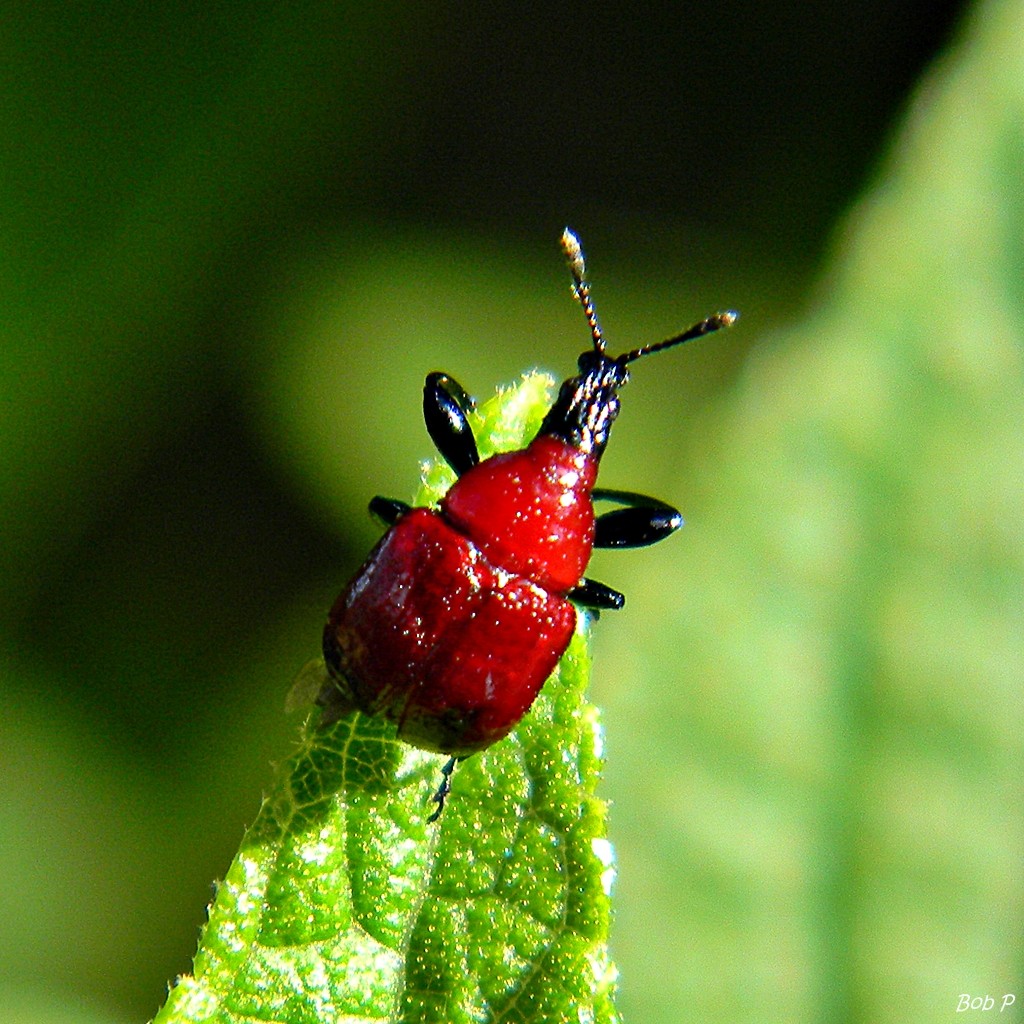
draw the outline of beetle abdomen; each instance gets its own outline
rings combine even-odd
[[[552,595],[534,583],[490,565],[473,542],[432,511],[414,508],[391,528],[331,610],[324,634],[324,657],[333,681],[318,698],[328,716],[340,706],[353,705],[367,714],[381,714],[398,723],[398,737],[418,747],[461,756],[483,748],[506,735],[528,709],[565,650],[575,627],[576,610],[568,600]]]

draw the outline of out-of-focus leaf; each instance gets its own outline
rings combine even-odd
[[[396,70],[378,57],[389,33],[412,32],[416,12],[403,4],[400,17],[387,3],[364,8],[307,0],[287,8],[222,8],[194,18],[112,2],[99,17],[91,7],[61,9],[59,17],[37,5],[13,5],[0,40],[0,75],[4,76],[4,173],[0,181],[0,214],[5,228],[0,265],[0,486],[5,514],[0,539],[0,568],[7,583],[0,598],[0,614],[24,601],[45,562],[75,531],[85,530],[93,502],[102,507],[121,476],[144,460],[169,406],[195,402],[210,382],[198,371],[200,328],[223,264],[235,258],[250,266],[260,253],[236,257],[260,211],[300,199],[310,177],[329,160],[356,159],[365,138],[352,128],[366,114],[367,95],[393,96],[386,82]],[[337,124],[338,150],[305,142],[324,121]]]
[[[732,404],[707,432],[702,498],[685,503],[684,558],[666,587],[675,619],[657,666],[653,654],[638,652],[612,668],[629,679],[661,675],[660,688],[619,693],[606,702],[617,731],[644,741],[613,746],[611,791],[629,784],[616,803],[616,828],[623,830],[621,947],[626,953],[623,1011],[637,1019],[944,1021],[954,1017],[960,995],[1019,993],[1024,883],[1024,371],[1024,6],[1001,0],[982,7],[956,48],[923,85],[881,177],[852,215],[812,315],[789,336],[764,339]]]

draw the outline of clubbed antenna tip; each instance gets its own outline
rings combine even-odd
[[[565,227],[561,240],[561,245],[570,269],[574,282],[577,286],[583,282],[586,272],[582,248],[578,237],[570,228]]]
[[[586,273],[585,263],[581,245],[578,237],[570,228],[566,227],[561,238],[561,245],[573,279],[573,293],[583,309],[592,337],[595,351],[603,354],[605,345],[602,333],[590,295],[589,285],[585,279]]]

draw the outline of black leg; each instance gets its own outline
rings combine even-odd
[[[451,790],[451,777],[459,758],[452,756],[442,769],[442,781],[431,801],[437,803],[437,808],[427,819],[428,823],[434,823],[439,819],[443,811],[446,800]]]
[[[584,607],[596,610],[618,610],[624,606],[625,598],[623,594],[595,580],[585,577],[581,584],[568,593],[568,599],[575,603]]]
[[[680,513],[670,505],[657,499],[632,492],[595,488],[592,493],[593,499],[614,501],[628,507],[600,514],[596,519],[594,546],[598,548],[628,548],[646,546],[662,540],[680,527],[683,521]]]
[[[399,500],[376,496],[369,502],[369,511],[387,525],[392,526],[403,515],[410,511],[411,506]]]
[[[430,436],[441,455],[457,475],[461,475],[480,461],[477,446],[466,414],[473,408],[473,401],[457,381],[443,373],[434,372],[427,376],[424,387],[423,409],[425,423]]]

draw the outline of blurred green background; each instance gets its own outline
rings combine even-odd
[[[556,244],[565,222],[580,231],[612,350],[656,340],[721,307],[743,310],[736,330],[637,368],[603,471],[603,484],[653,493],[681,506],[689,525],[662,550],[600,556],[593,574],[630,595],[627,610],[598,624],[593,699],[605,709],[612,836],[621,859],[613,950],[621,970],[620,1010],[631,1021],[946,1021],[963,994],[1024,997],[1021,980],[1022,768],[1024,203],[1024,6],[1002,1],[971,11],[936,3],[647,5],[386,4],[113,4],[7,4],[0,40],[4,139],[0,194],[0,545],[3,714],[0,729],[0,1020],[43,1022],[139,1021],[154,1014],[173,975],[188,969],[205,906],[298,728],[282,711],[292,677],[317,650],[323,613],[378,533],[364,509],[371,494],[410,497],[429,445],[418,414],[422,376],[445,368],[479,396],[536,364],[566,376],[587,339]]]

